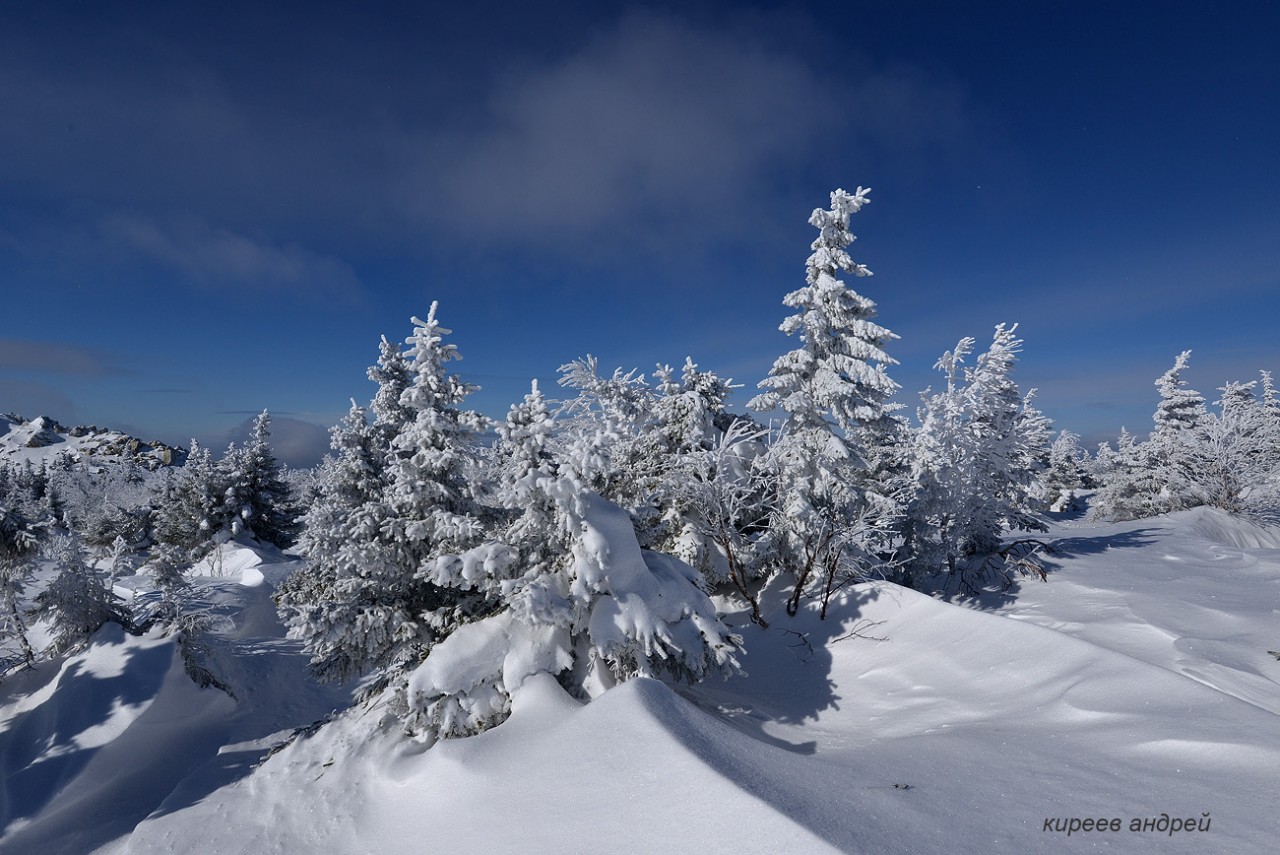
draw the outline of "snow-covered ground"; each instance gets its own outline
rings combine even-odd
[[[267,751],[343,702],[344,689],[311,684],[296,646],[282,638],[268,595],[290,565],[285,557],[229,549],[200,587],[220,619],[214,661],[237,696],[194,688],[168,640],[104,631],[84,653],[9,677],[0,687],[0,852],[300,852],[721,852],[1010,853],[1071,851],[1260,853],[1274,851],[1280,828],[1274,801],[1280,764],[1280,662],[1266,651],[1280,649],[1280,534],[1203,508],[1152,520],[1107,525],[1060,518],[1049,536],[1057,543],[1048,583],[1028,579],[1007,596],[956,605],[882,583],[858,586],[825,623],[808,612],[789,622],[782,613],[783,591],[767,592],[768,630],[731,618],[746,636],[745,676],[688,687],[636,679],[582,706],[546,677],[525,682],[509,722],[477,737],[423,747],[374,726],[379,710],[357,709],[267,758]]]

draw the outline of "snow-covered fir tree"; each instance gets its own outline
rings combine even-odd
[[[1182,376],[1188,364],[1191,353],[1189,349],[1177,355],[1173,366],[1154,382],[1161,397],[1153,417],[1154,429],[1151,438],[1158,443],[1168,441],[1184,432],[1195,428],[1207,415],[1204,397],[1198,392],[1189,388]]]
[[[532,473],[551,474],[555,471],[553,450],[555,419],[537,381],[533,380],[529,393],[518,403],[511,406],[505,421],[497,426],[499,441],[497,457],[501,464],[496,475],[499,502],[508,507],[523,507],[525,495],[524,482]]]
[[[315,492],[302,519],[303,528],[295,549],[307,559],[305,566],[283,582],[274,596],[291,636],[302,640],[311,660],[312,671],[319,679],[340,681],[354,678],[379,665],[392,640],[377,635],[379,629],[395,629],[394,625],[377,624],[377,604],[380,596],[358,568],[357,556],[373,552],[368,542],[379,538],[380,518],[390,513],[380,501],[385,488],[389,446],[385,433],[367,421],[367,411],[353,402],[348,416],[331,430],[331,445],[336,455],[327,457],[318,471]]]
[[[34,662],[35,653],[27,634],[27,626],[23,617],[22,600],[34,572],[33,562],[45,531],[45,524],[28,519],[20,508],[9,502],[8,497],[0,496],[0,628],[0,641],[17,643],[20,661],[29,666]]]
[[[215,463],[209,450],[192,439],[190,454],[184,466],[171,476],[163,486],[155,526],[156,539],[161,544],[179,547],[198,557],[208,553],[216,545],[219,534],[226,530],[228,522],[224,513],[223,499],[226,489],[223,473]]]
[[[471,460],[470,440],[483,423],[479,415],[458,409],[473,388],[448,371],[451,362],[460,358],[454,345],[443,342],[449,332],[437,319],[434,302],[426,320],[415,319],[407,353],[397,353],[383,341],[379,362],[369,373],[379,384],[372,426],[357,407],[332,438],[337,457],[330,465],[321,494],[304,519],[306,528],[298,547],[309,566],[282,587],[276,599],[292,636],[302,639],[319,677],[342,680],[377,671],[382,686],[424,658],[432,645],[464,621],[491,610],[491,587],[486,579],[451,577],[434,559],[479,545],[484,524],[467,477]]]
[[[793,432],[812,431],[829,432],[833,425],[846,433],[882,423],[895,409],[889,402],[899,387],[886,373],[885,367],[897,363],[883,348],[897,336],[875,322],[876,303],[854,291],[838,278],[841,272],[863,277],[873,275],[867,267],[852,260],[846,249],[856,239],[849,231],[849,217],[870,201],[867,188],[860,188],[853,195],[839,189],[832,192],[830,210],[816,209],[808,222],[820,230],[806,264],[806,286],[784,296],[783,304],[798,311],[781,323],[781,332],[799,337],[802,346],[779,357],[767,377],[759,384],[765,391],[752,400],[750,407],[762,413],[782,409]]]
[[[1036,512],[1043,502],[1042,461],[1048,457],[1048,423],[1019,391],[1011,375],[1022,342],[1016,336],[1016,327],[997,326],[991,347],[970,368],[962,364],[972,351],[975,340],[965,337],[935,365],[948,378],[945,391],[923,395],[912,470],[914,490],[904,521],[903,536],[910,582],[928,585],[928,577],[944,569],[947,575],[945,583],[971,592],[992,574],[1007,581],[1010,570],[1035,571],[1025,556],[1002,550],[1005,529],[1044,531],[1046,526]]]
[[[283,548],[291,545],[299,528],[298,511],[280,465],[270,448],[270,415],[265,411],[254,419],[248,441],[238,446],[233,444],[217,467],[224,487],[217,515],[223,519],[226,530],[232,537],[247,534],[261,542]]]
[[[1153,430],[1146,444],[1146,455],[1158,481],[1162,482],[1158,494],[1152,499],[1152,505],[1158,514],[1202,504],[1192,481],[1187,478],[1190,445],[1194,443],[1195,430],[1208,416],[1204,397],[1198,392],[1189,388],[1183,378],[1191,354],[1189,350],[1179,354],[1171,368],[1155,381],[1161,399],[1153,416]]]
[[[1043,477],[1049,511],[1064,512],[1074,510],[1081,506],[1077,494],[1084,486],[1089,456],[1080,443],[1080,436],[1068,430],[1062,430],[1050,445],[1048,466]]]
[[[103,575],[86,561],[83,547],[75,536],[57,535],[48,545],[46,554],[57,569],[56,575],[35,598],[34,616],[48,623],[51,636],[48,652],[57,655],[80,647],[100,628],[111,621],[127,628],[131,625],[131,618],[121,599],[115,595]]]
[[[816,209],[808,221],[820,231],[806,265],[806,286],[786,295],[783,304],[798,310],[779,327],[786,334],[799,336],[800,346],[777,359],[768,377],[758,385],[765,390],[748,404],[758,412],[782,411],[785,419],[772,444],[771,458],[776,476],[776,498],[770,526],[774,561],[794,575],[795,587],[787,608],[793,615],[802,596],[822,579],[844,581],[877,570],[896,504],[873,484],[869,449],[889,442],[888,437],[898,429],[891,398],[899,387],[886,373],[885,367],[896,363],[883,348],[897,336],[874,322],[875,304],[837,278],[841,272],[868,277],[872,272],[849,257],[849,217],[869,201],[867,188],[853,193],[833,191],[830,210]]]

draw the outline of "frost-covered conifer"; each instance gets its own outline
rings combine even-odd
[[[218,466],[223,491],[217,515],[225,521],[223,525],[230,537],[246,533],[260,541],[283,548],[291,545],[298,530],[298,513],[290,489],[283,476],[281,467],[271,451],[269,440],[270,416],[265,410],[253,422],[249,440],[241,446],[232,445]]]
[[[49,585],[35,597],[35,614],[49,623],[52,636],[48,651],[56,655],[72,650],[85,643],[99,629],[110,621],[128,627],[131,623],[128,612],[102,575],[85,561],[83,548],[75,537],[62,535],[55,537],[46,550],[58,570]]]
[[[1191,352],[1187,350],[1179,354],[1171,368],[1154,382],[1160,394],[1160,401],[1153,416],[1154,428],[1152,439],[1158,443],[1183,431],[1193,429],[1207,415],[1204,396],[1188,387],[1182,375],[1187,366]]]
[[[1073,510],[1078,506],[1076,491],[1084,487],[1084,476],[1088,455],[1081,445],[1079,435],[1063,429],[1050,447],[1048,467],[1044,475],[1044,485],[1046,489],[1046,500],[1051,511],[1062,512]]]
[[[572,470],[594,466],[587,454],[575,457],[555,435],[548,405],[536,385],[501,425],[491,467],[500,483],[484,488],[472,482],[479,417],[458,408],[471,388],[447,371],[457,352],[447,344],[433,308],[426,321],[418,321],[405,361],[407,373],[379,371],[380,387],[372,425],[358,407],[334,435],[335,456],[327,463],[298,546],[309,562],[282,587],[276,599],[292,636],[302,638],[320,677],[343,678],[374,672],[370,691],[387,691],[391,709],[413,730],[429,738],[465,735],[500,722],[509,712],[512,691],[530,674],[548,672],[583,696],[617,679],[663,671],[694,678],[733,664],[734,642],[690,568],[675,559],[642,552],[628,513],[587,489]],[[389,406],[386,385],[401,382],[400,407]],[[596,406],[613,407],[612,392],[605,387]],[[384,346],[381,364],[395,362]]]
[[[21,600],[33,572],[32,561],[39,547],[43,526],[30,520],[16,507],[0,499],[0,600],[2,628],[0,639],[17,641],[23,663],[29,666],[34,662],[35,652],[27,638],[27,628],[22,616]]]
[[[619,367],[608,377],[600,376],[597,358],[589,355],[559,367],[559,385],[575,392],[575,397],[565,402],[558,416],[563,436],[558,456],[565,472],[573,475],[587,488],[627,507],[636,508],[650,504],[656,484],[655,475],[663,461],[637,455],[635,446],[648,423],[656,395],[644,376],[634,369],[624,373]]]
[[[678,379],[670,366],[660,365],[656,369],[657,386],[651,386],[639,372],[615,370],[611,377],[600,377],[596,360],[591,356],[561,367],[561,385],[578,392],[562,409],[558,457],[566,474],[571,474],[588,489],[624,507],[631,514],[642,546],[685,556],[692,536],[681,497],[688,474],[684,469],[687,454],[710,448],[721,431],[738,418],[725,413],[725,403],[734,384],[712,372],[702,370],[688,357]]]
[[[923,579],[942,568],[962,590],[971,590],[991,570],[1008,578],[1008,566],[1001,552],[1004,530],[1044,531],[1046,527],[1036,512],[1044,494],[1040,478],[1042,462],[1048,455],[1047,421],[1030,406],[1029,396],[1021,396],[1011,374],[1022,343],[1015,335],[1016,326],[1008,327],[997,325],[992,344],[971,369],[962,367],[975,341],[965,337],[935,365],[947,375],[947,390],[932,395],[925,393],[916,440],[912,477],[915,487],[904,524],[904,544],[913,578]],[[1030,569],[1030,565],[1018,565],[1015,569]]]
[[[190,612],[193,593],[188,576],[191,567],[189,553],[177,545],[161,543],[152,553],[142,569],[149,573],[160,595],[152,619],[167,627],[176,627],[183,615]]]
[[[459,358],[455,345],[443,343],[449,331],[438,324],[434,302],[426,320],[416,319],[408,350],[402,357],[383,344],[379,362],[370,375],[379,379],[372,426],[357,408],[333,437],[337,453],[320,496],[306,516],[306,531],[298,546],[309,565],[282,587],[276,599],[292,636],[303,639],[318,677],[343,680],[376,670],[384,682],[421,661],[434,644],[462,623],[493,610],[493,595],[501,570],[493,563],[438,560],[484,546],[484,510],[475,500],[468,478],[473,466],[471,438],[482,427],[482,418],[457,407],[473,389],[449,372],[449,363]],[[500,565],[502,550],[495,548],[496,560]]]
[[[366,410],[354,403],[346,418],[331,430],[331,445],[336,455],[327,457],[318,471],[314,496],[301,520],[303,527],[296,547],[307,563],[282,583],[274,598],[292,637],[301,638],[310,657],[313,671],[321,680],[343,680],[358,676],[376,664],[386,645],[361,636],[361,626],[377,632],[366,613],[379,599],[356,568],[355,555],[371,550],[356,545],[377,539],[380,527],[375,511],[386,507],[381,503],[386,484],[390,448],[385,431],[368,422]]]
[[[1141,518],[1206,504],[1238,511],[1242,491],[1247,489],[1233,469],[1249,480],[1262,476],[1251,467],[1258,457],[1244,449],[1254,447],[1251,436],[1265,421],[1268,377],[1263,378],[1263,402],[1256,401],[1252,384],[1229,384],[1224,388],[1219,413],[1210,413],[1201,394],[1188,388],[1182,377],[1191,353],[1185,350],[1176,358],[1174,366],[1155,382],[1161,398],[1153,417],[1153,430],[1144,444],[1124,437],[1119,450],[1100,462],[1101,483],[1094,514],[1119,519]],[[1265,439],[1257,447],[1266,447]]]
[[[766,390],[751,401],[751,408],[764,413],[777,409],[786,413],[791,432],[829,431],[832,425],[847,432],[882,422],[895,408],[888,403],[899,387],[886,374],[885,367],[897,363],[883,348],[897,336],[872,321],[876,316],[875,303],[850,288],[837,277],[841,272],[870,277],[870,269],[852,260],[845,249],[855,240],[848,228],[850,215],[869,202],[869,189],[859,187],[854,195],[841,190],[832,191],[830,210],[816,209],[808,222],[820,230],[806,265],[806,286],[788,294],[782,302],[798,311],[779,326],[786,335],[798,335],[802,346],[780,357],[760,387]]]
[[[538,472],[545,474],[552,472],[554,418],[545,397],[534,379],[530,391],[520,403],[512,405],[505,422],[496,427],[499,436],[498,457],[501,463],[498,479],[498,500],[506,506],[514,507],[523,502],[525,494],[522,483],[531,473]]]
[[[1094,468],[1094,476],[1099,485],[1093,504],[1091,516],[1095,519],[1131,520],[1155,516],[1170,509],[1163,495],[1167,482],[1163,472],[1163,463],[1152,454],[1152,447],[1149,442],[1140,442],[1129,432],[1122,428],[1114,451],[1105,443],[1100,445]]]
[[[1180,480],[1190,485],[1194,500],[1229,512],[1249,512],[1273,518],[1280,509],[1280,428],[1264,402],[1254,395],[1255,383],[1231,382],[1222,387],[1218,412],[1207,413],[1183,436],[1182,451],[1178,458]]]
[[[1259,403],[1265,413],[1273,419],[1280,420],[1280,397],[1274,384],[1271,372],[1264,370],[1260,372],[1260,384]]]
[[[806,265],[806,286],[785,296],[784,304],[797,310],[779,329],[800,339],[800,347],[778,358],[749,407],[760,412],[782,411],[786,418],[770,452],[777,482],[771,530],[776,561],[795,575],[796,584],[787,608],[793,615],[803,594],[820,579],[847,579],[875,568],[896,505],[873,480],[870,448],[887,444],[898,428],[890,398],[900,387],[886,375],[885,366],[897,363],[883,348],[897,336],[873,321],[876,305],[837,278],[840,272],[869,277],[869,269],[853,261],[845,250],[854,239],[848,228],[849,217],[869,201],[866,188],[851,194],[839,189],[832,193],[830,210],[815,209],[809,222],[820,230]]]
[[[1157,494],[1151,500],[1151,507],[1157,514],[1202,504],[1193,483],[1187,477],[1190,445],[1194,443],[1195,431],[1208,417],[1204,396],[1188,387],[1182,376],[1187,366],[1191,352],[1187,350],[1177,356],[1174,366],[1155,381],[1161,399],[1153,416],[1153,430],[1146,444],[1146,455],[1154,477],[1160,484]]]
[[[191,449],[186,462],[163,487],[159,510],[156,521],[156,538],[162,544],[176,546],[188,551],[194,558],[207,553],[217,544],[217,537],[227,528],[228,522],[224,510],[223,499],[227,486],[220,468],[215,464],[209,451],[193,439]]]

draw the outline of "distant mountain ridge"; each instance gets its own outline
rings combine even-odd
[[[186,460],[188,450],[155,441],[144,441],[119,431],[92,426],[67,427],[44,415],[28,420],[11,413],[1,413],[0,418],[0,462],[21,462],[27,460],[37,463],[66,453],[75,462],[98,463],[131,461],[152,470],[165,466],[180,465]]]

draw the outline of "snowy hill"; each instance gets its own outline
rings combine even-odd
[[[104,630],[88,650],[0,683],[0,852],[408,852],[696,852],[1011,853],[1068,851],[1270,853],[1280,829],[1273,802],[1280,763],[1280,662],[1266,652],[1280,647],[1280,542],[1275,533],[1215,511],[1200,509],[1151,520],[1101,525],[1063,518],[1051,533],[1056,545],[1049,582],[1030,581],[1001,598],[955,605],[887,584],[859,585],[826,622],[805,611],[789,622],[782,613],[783,591],[765,592],[773,622],[767,631],[730,616],[746,637],[745,676],[688,687],[634,679],[584,706],[543,676],[524,683],[509,721],[476,737],[423,746],[377,726],[380,710],[360,707],[289,742],[291,734],[343,702],[344,689],[311,684],[296,646],[283,638],[268,593],[292,566],[288,557],[229,544],[198,584],[219,619],[213,660],[236,696],[194,686],[183,674],[171,641]],[[128,580],[146,596],[145,577]]]
[[[152,469],[164,466],[181,464],[185,460],[186,450],[156,442],[146,442],[117,431],[91,426],[65,427],[54,420],[43,416],[28,421],[14,414],[0,414],[0,462],[10,461],[14,462],[50,460],[62,454],[70,455],[71,460],[95,464],[128,460]]]

